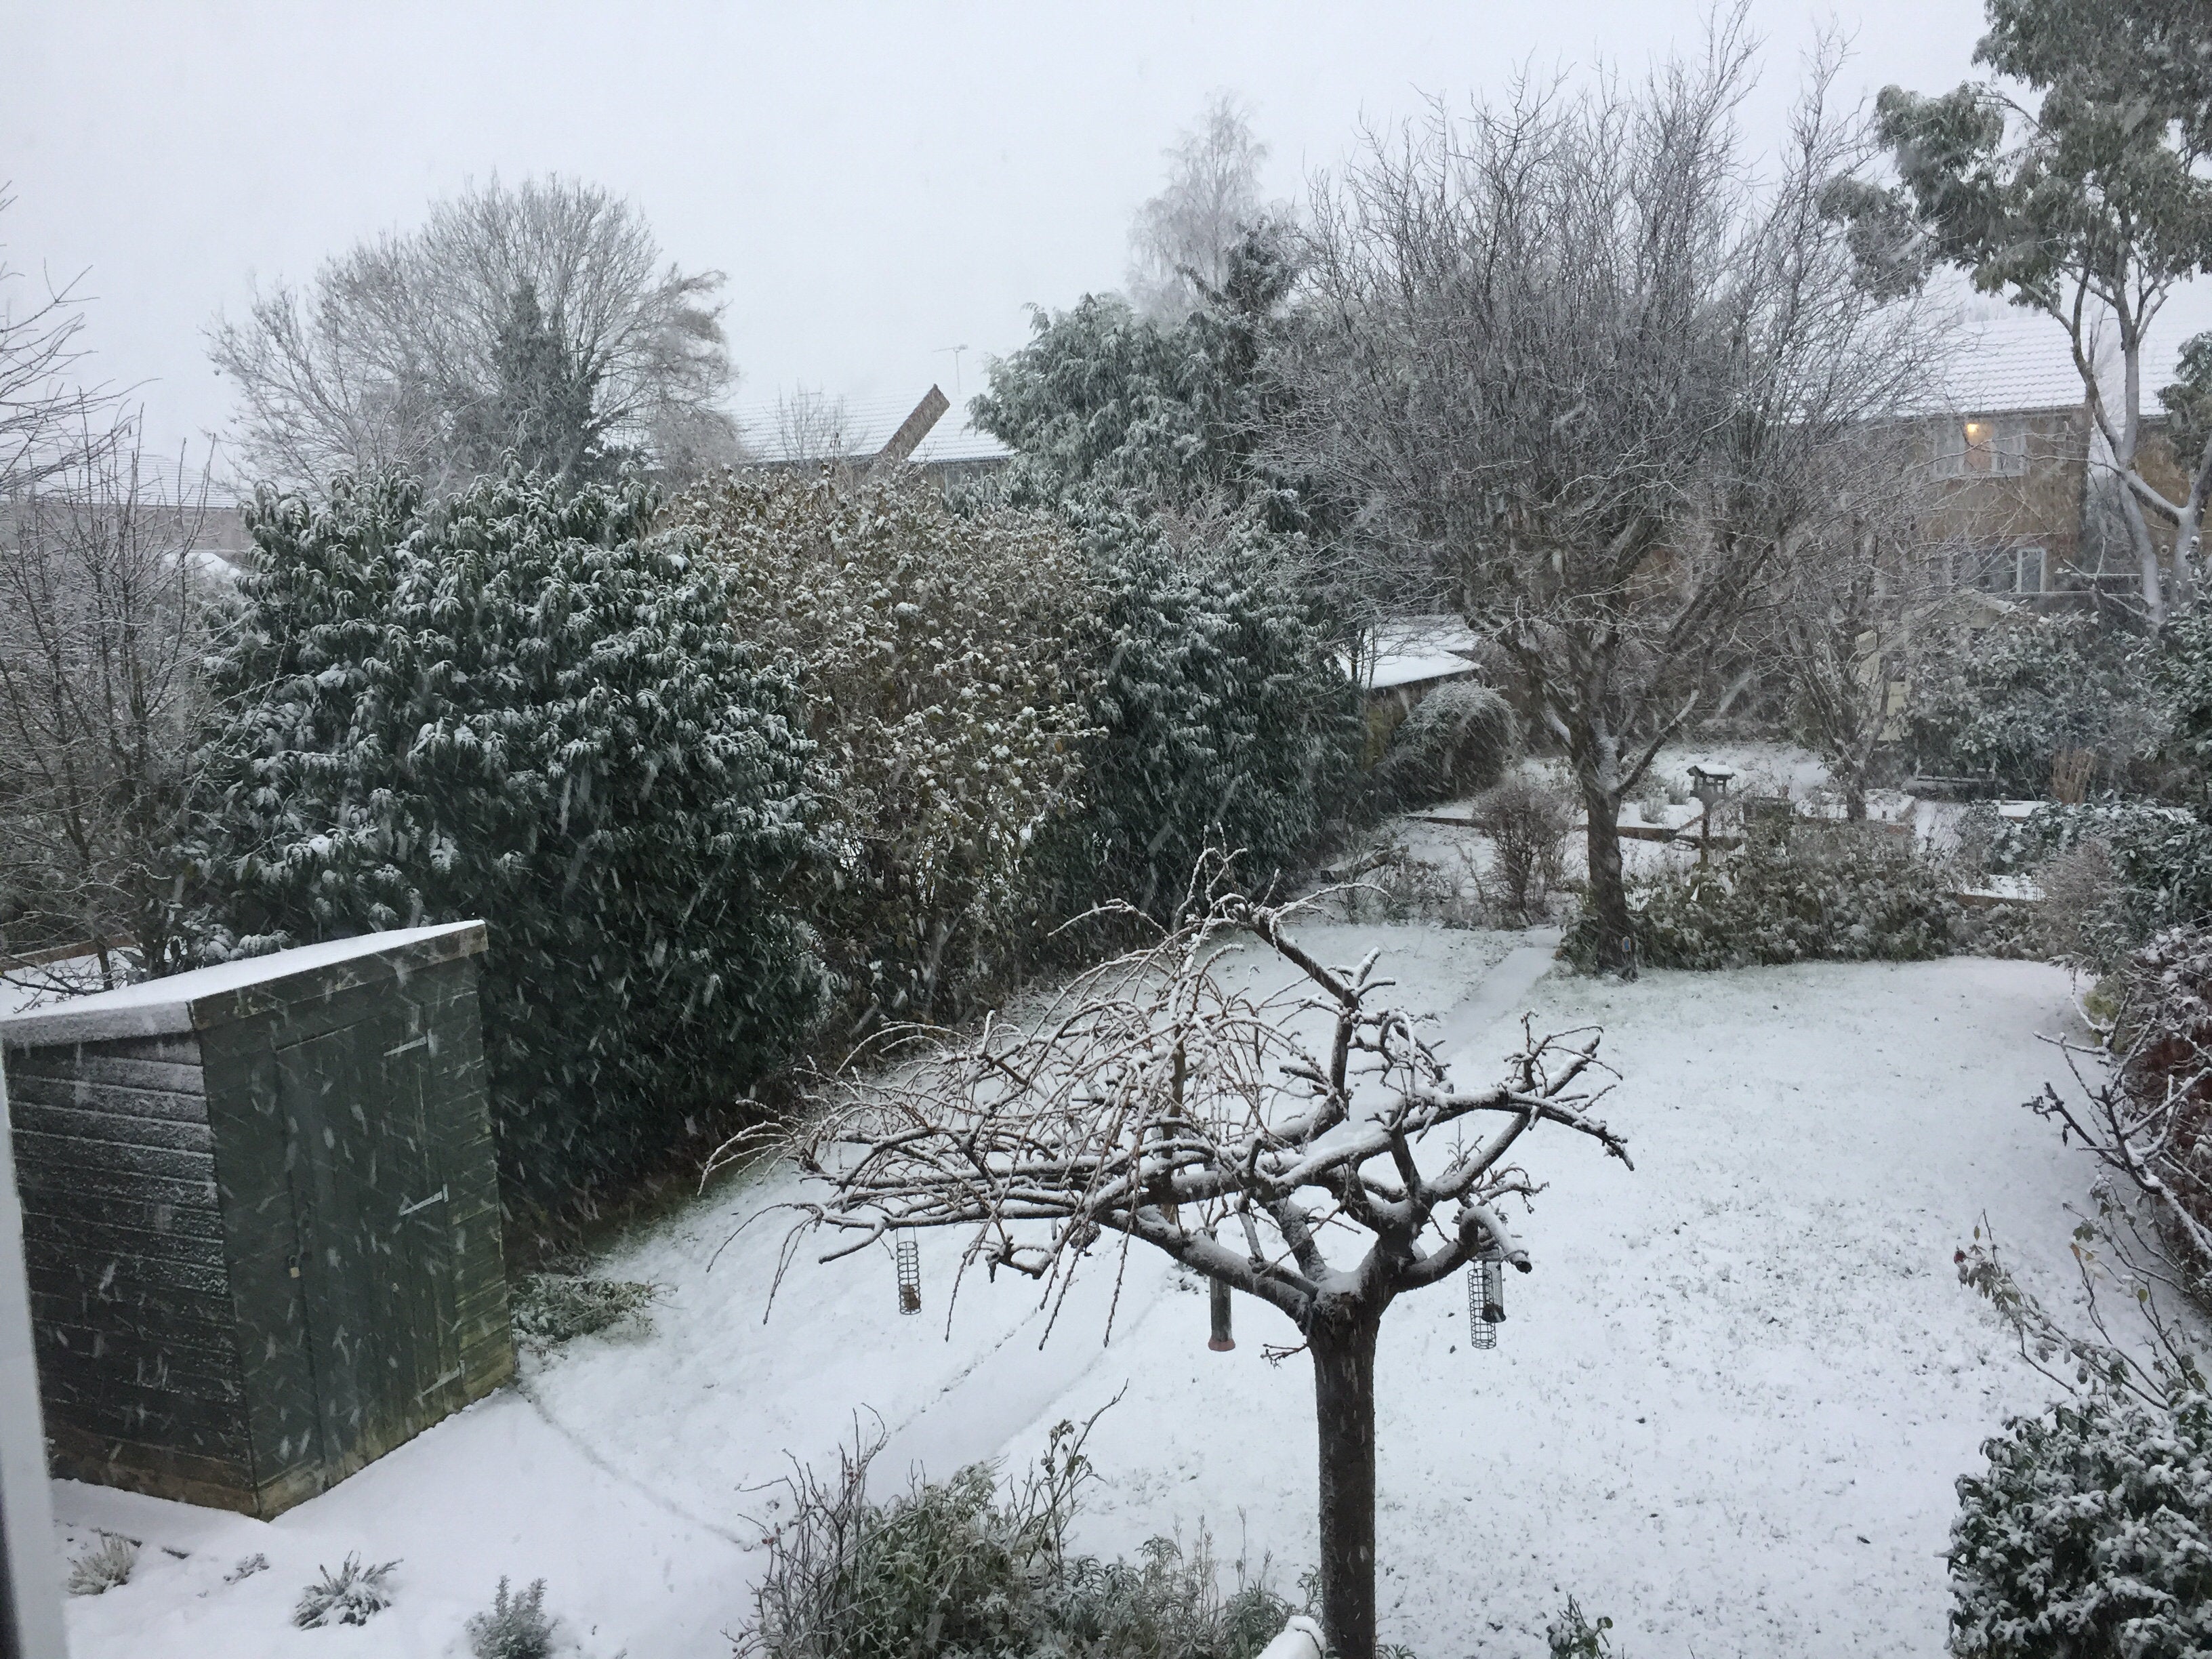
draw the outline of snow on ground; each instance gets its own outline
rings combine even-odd
[[[2033,1038],[2069,1021],[2068,981],[2048,967],[1975,960],[1650,975],[1632,986],[1563,978],[1511,936],[1332,925],[1306,936],[1334,959],[1386,942],[1410,1004],[1468,1054],[1462,1077],[1492,1071],[1522,1005],[1549,1027],[1600,1022],[1625,1081],[1607,1115],[1633,1139],[1634,1174],[1564,1133],[1533,1137],[1525,1162],[1550,1187],[1521,1228],[1537,1271],[1512,1278],[1498,1350],[1471,1353],[1458,1284],[1401,1301],[1385,1325],[1379,1384],[1384,1634],[1425,1656],[1543,1651],[1542,1626],[1571,1591],[1638,1655],[1941,1653],[1946,1601],[1942,1556],[1956,1477],[2007,1413],[2038,1404],[2045,1389],[1951,1271],[1951,1253],[1986,1210],[2031,1284],[2063,1297],[2064,1205],[2086,1186],[2087,1168],[2021,1106],[2057,1057]],[[611,1255],[599,1270],[668,1287],[652,1334],[585,1339],[329,1492],[268,1525],[63,1482],[56,1502],[72,1543],[100,1526],[147,1542],[131,1583],[69,1607],[77,1659],[453,1655],[499,1575],[544,1579],[578,1652],[711,1656],[739,1622],[787,1457],[826,1460],[861,1417],[891,1433],[884,1470],[1036,1455],[1051,1424],[1127,1394],[1099,1423],[1085,1547],[1127,1552],[1152,1534],[1210,1528],[1225,1557],[1267,1555],[1285,1586],[1310,1564],[1315,1481],[1310,1383],[1303,1358],[1271,1367],[1261,1345],[1291,1339],[1285,1321],[1241,1297],[1236,1352],[1207,1352],[1206,1304],[1162,1261],[1096,1264],[1043,1348],[1032,1286],[969,1282],[945,1327],[955,1241],[924,1242],[924,1317],[899,1318],[887,1256],[821,1267],[801,1253],[766,1324],[761,1315],[783,1229],[774,1215],[727,1243],[734,1223],[787,1190],[778,1178],[726,1188]],[[286,1620],[301,1588],[348,1553],[399,1562],[395,1606],[362,1629],[295,1632]],[[227,1584],[240,1559],[259,1553],[270,1568]]]

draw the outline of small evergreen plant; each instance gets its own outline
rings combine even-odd
[[[553,1623],[544,1610],[545,1581],[540,1577],[518,1595],[510,1595],[508,1577],[500,1577],[491,1610],[471,1616],[465,1628],[473,1659],[548,1659],[553,1650]]]

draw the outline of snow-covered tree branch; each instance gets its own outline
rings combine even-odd
[[[825,1262],[850,1255],[904,1228],[954,1229],[969,1236],[963,1267],[1006,1268],[1043,1282],[1055,1304],[1085,1261],[1141,1243],[1285,1312],[1299,1328],[1316,1368],[1322,1475],[1321,1553],[1324,1619],[1337,1653],[1370,1656],[1375,1641],[1373,1358],[1381,1318],[1397,1296],[1435,1284],[1480,1258],[1534,1266],[1501,1210],[1540,1189],[1516,1157],[1540,1127],[1583,1135],[1626,1164],[1626,1144],[1595,1112],[1609,1087],[1595,1030],[1529,1038],[1496,1083],[1462,1085],[1391,997],[1377,951],[1346,967],[1322,963],[1293,937],[1294,907],[1263,905],[1218,887],[1155,943],[1091,969],[1020,1022],[994,1019],[969,1036],[911,1028],[886,1035],[869,1071],[840,1078],[787,1147],[811,1190],[796,1201],[784,1267],[811,1237]],[[1291,974],[1285,989],[1250,992],[1222,965],[1255,940]],[[1317,1022],[1326,1039],[1310,1043],[1298,1029]]]

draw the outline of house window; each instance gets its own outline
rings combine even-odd
[[[2000,545],[1954,550],[1948,556],[1951,586],[2007,598],[2034,596],[2047,591],[2047,550],[2040,546]]]
[[[1984,416],[1947,423],[1939,432],[1936,460],[1938,477],[1957,478],[2023,476],[2027,470],[2027,423],[2024,416]]]

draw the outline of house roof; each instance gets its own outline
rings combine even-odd
[[[1403,618],[1382,626],[1377,631],[1374,653],[1364,681],[1367,690],[1381,690],[1450,677],[1473,675],[1480,641],[1464,619],[1455,616]]]
[[[787,417],[793,405],[781,401],[748,405],[734,412],[742,434],[750,447],[774,460],[864,459],[878,453],[915,406],[921,394],[919,391],[914,398],[825,398],[809,410],[804,424],[817,433],[834,433],[834,453],[788,455]],[[999,439],[972,426],[965,405],[957,402],[942,416],[909,459],[919,465],[1004,459],[1012,453]]]
[[[1963,323],[1938,376],[1943,405],[1966,414],[2075,410],[2085,403],[2085,392],[2065,328],[2047,314],[2013,309],[2000,315]],[[2142,357],[2142,407],[2147,417],[2161,414],[2157,392],[2176,378],[2179,352],[2189,333],[2161,316],[2152,326]],[[2116,334],[2106,328],[2094,339],[2092,356],[2109,406],[2121,404],[2123,369]]]

